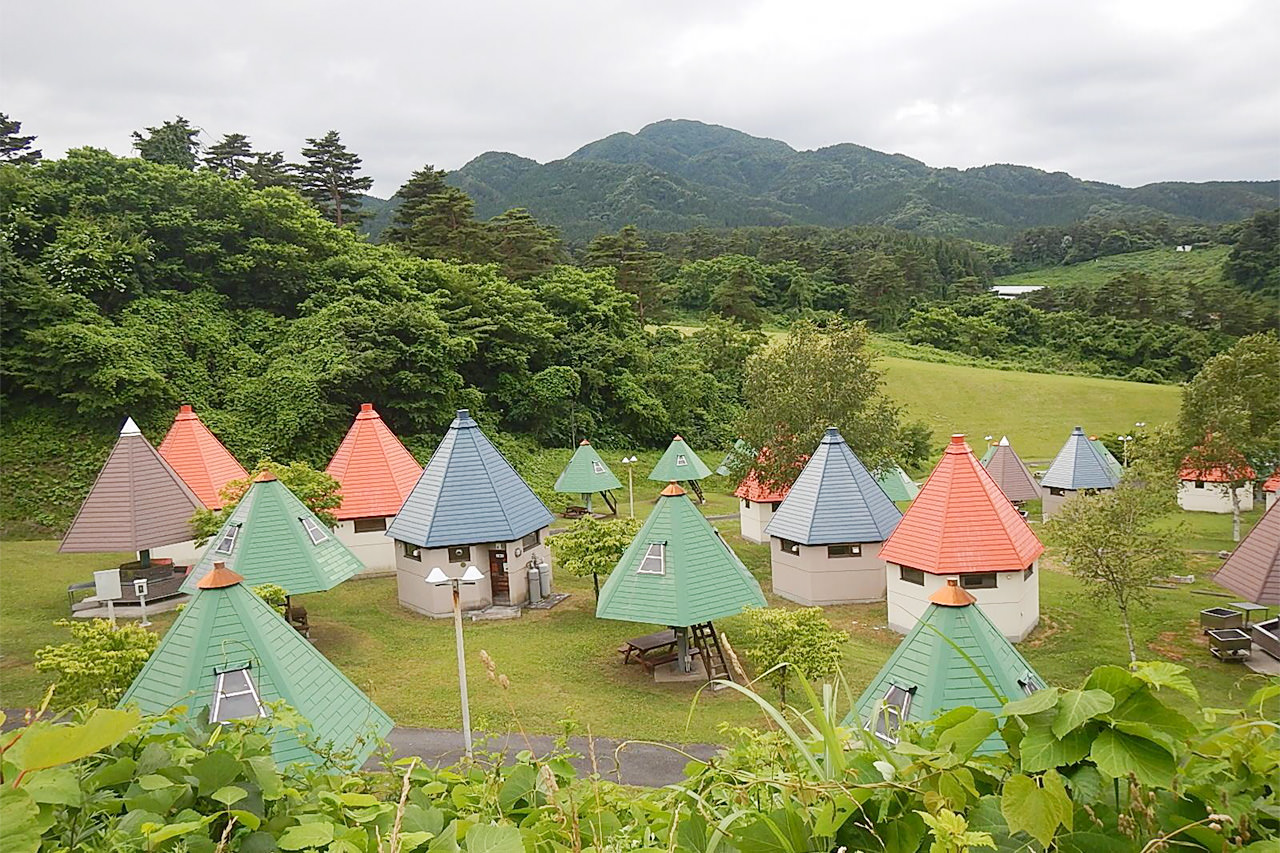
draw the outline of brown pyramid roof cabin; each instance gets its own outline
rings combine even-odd
[[[1270,606],[1280,605],[1280,511],[1274,503],[1265,512],[1257,524],[1236,548],[1215,576],[1216,583],[1252,602]]]
[[[204,506],[182,479],[147,440],[132,419],[128,417],[118,439],[59,547],[61,552],[89,552],[144,551],[189,540],[195,537],[189,519]]]
[[[1034,478],[1026,466],[1013,449],[1006,436],[1001,439],[984,458],[982,463],[988,473],[1008,499],[1015,504],[1027,501],[1041,499],[1042,494],[1040,485]]]

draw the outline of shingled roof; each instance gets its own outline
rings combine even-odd
[[[291,595],[329,590],[363,570],[362,563],[284,484],[265,470],[251,485],[216,535],[209,542],[203,554],[182,585],[182,592],[193,593],[200,581],[219,561],[246,578],[251,586],[269,583],[280,585]]]
[[[769,535],[808,545],[878,542],[886,540],[902,518],[902,513],[848,446],[838,429],[830,426],[764,531]]]
[[[1239,544],[1215,576],[1217,583],[1252,602],[1273,606],[1280,605],[1280,502],[1268,508],[1252,530]]]
[[[1094,435],[1089,435],[1089,441],[1097,451],[1106,461],[1110,469],[1118,480],[1123,474],[1124,467],[1100,438]]]
[[[1117,485],[1119,478],[1108,461],[1086,437],[1081,426],[1076,426],[1041,480],[1041,486],[1072,490],[1097,489],[1110,489]]]
[[[423,468],[382,419],[371,403],[363,403],[344,439],[328,465],[326,472],[341,484],[342,504],[334,513],[339,520],[393,516],[398,512],[422,473]]]
[[[433,548],[489,542],[511,542],[549,525],[554,519],[553,515],[485,435],[466,409],[461,409],[455,418],[399,513],[388,527],[387,536],[422,547]]]
[[[1041,499],[1042,495],[1041,487],[1011,446],[1007,437],[1002,437],[998,445],[994,446],[991,453],[981,463],[1000,489],[1011,502],[1018,502]]]
[[[900,466],[892,465],[875,473],[877,483],[894,502],[912,501],[919,494],[919,487]]]
[[[1265,480],[1262,487],[1264,492],[1280,492],[1280,471],[1277,471]]]
[[[928,607],[857,701],[853,712],[863,725],[879,712],[891,688],[896,687],[898,697],[909,695],[909,707],[901,722],[929,721],[940,713],[966,706],[999,714],[1004,700],[1013,701],[1047,685],[979,607],[974,605],[974,597],[952,583],[935,592]],[[979,754],[1006,750],[999,733],[990,735],[978,749]],[[983,681],[984,677],[1004,698],[997,697]]]
[[[756,580],[679,486],[673,482],[661,493],[656,506],[601,589],[596,615],[601,618],[680,627],[688,627],[739,613],[747,607],[765,607],[765,599]]]
[[[192,405],[180,405],[173,423],[158,448],[159,453],[179,475],[206,508],[213,510],[222,509],[221,491],[228,483],[248,476],[244,468],[208,428],[194,411]]]
[[[700,480],[711,475],[711,469],[702,461],[681,436],[676,435],[663,455],[650,473],[648,479],[665,482]]]
[[[393,727],[392,720],[275,610],[246,586],[239,575],[222,566],[208,574],[121,699],[120,707],[135,704],[146,714],[161,714],[177,706],[186,706],[186,719],[206,723],[218,688],[218,673],[241,671],[232,675],[239,686],[255,689],[262,703],[283,700],[309,721],[313,735],[319,743],[331,743],[339,750],[353,750],[357,764],[364,762]],[[286,729],[274,734],[273,753],[279,763],[317,764],[322,760]],[[242,697],[239,712],[232,717],[257,716],[257,704]]]
[[[895,530],[882,547],[879,557],[887,562],[937,574],[1023,570],[1032,564],[1045,549],[1025,521],[973,455],[962,435],[953,435],[941,459]]]
[[[576,494],[589,494],[621,488],[621,483],[609,468],[587,439],[584,438],[553,486],[556,492]]]
[[[60,552],[107,552],[147,550],[190,540],[195,535],[189,520],[203,504],[178,474],[145,438],[132,418],[127,418],[116,442],[59,546]]]

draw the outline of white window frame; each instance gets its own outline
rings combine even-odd
[[[594,473],[598,475],[604,474],[605,470],[603,465],[600,461],[596,460],[592,460],[591,462]]]
[[[421,561],[421,547],[407,541],[399,540],[402,550],[402,557],[416,561]]]
[[[231,554],[234,550],[238,537],[239,531],[242,525],[239,523],[234,523],[229,526],[226,533],[221,537],[214,549],[216,553]]]
[[[873,734],[876,738],[889,745],[896,745],[900,739],[895,734],[909,717],[912,700],[916,687],[904,687],[895,683],[891,683],[882,698],[876,705],[864,728]],[[890,697],[894,696],[896,690],[901,696],[901,702],[891,702]],[[878,730],[880,721],[883,721],[883,732]]]
[[[330,538],[329,534],[322,525],[318,524],[314,519],[308,516],[301,516],[299,521],[310,540],[313,545],[318,545]]]
[[[653,542],[648,545],[646,552],[637,570],[637,574],[665,575],[665,542]],[[650,565],[650,561],[656,558],[658,565],[656,569],[645,567]]]
[[[1023,676],[1016,681],[1026,696],[1030,696],[1039,690],[1044,688],[1029,670]]]
[[[687,458],[685,454],[678,454],[676,458],[675,465],[677,467],[683,467],[689,465]]]
[[[535,530],[522,538],[521,547],[526,550],[532,547],[535,547],[541,544],[540,534],[540,530]]]
[[[223,699],[247,695],[251,695],[258,710],[257,718],[262,718],[267,716],[266,710],[263,705],[261,698],[251,674],[251,665],[226,670],[216,673],[213,701],[210,712],[210,722],[221,725],[226,723],[233,719],[247,719],[243,717],[230,718],[226,720],[218,719],[221,706]],[[226,676],[235,673],[243,673],[248,689],[230,693],[224,690]]]

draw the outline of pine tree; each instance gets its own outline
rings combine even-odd
[[[399,244],[416,256],[474,263],[485,263],[492,259],[489,230],[485,224],[474,220],[474,202],[463,190],[445,185],[443,178],[445,173],[428,165],[413,174],[396,194],[402,199],[392,225],[384,236],[387,241]]]
[[[258,152],[254,161],[245,166],[245,176],[259,189],[275,186],[296,188],[297,180],[293,167],[286,161],[282,152]]]
[[[383,237],[385,241],[407,245],[411,243],[415,222],[430,210],[431,198],[443,192],[446,188],[444,181],[445,172],[427,164],[421,169],[415,171],[407,182],[398,189],[396,196],[400,203],[396,210],[392,223],[387,229]]]
[[[4,113],[0,113],[0,161],[11,163],[34,164],[42,158],[42,150],[32,148],[33,141],[37,138],[33,135],[24,136],[20,135],[22,122],[11,119]]]
[[[301,153],[306,160],[298,169],[302,193],[307,197],[329,218],[339,226],[358,224],[362,217],[360,196],[373,186],[373,178],[356,176],[362,159],[342,145],[338,131],[332,130],[319,139],[309,138]]]
[[[232,179],[238,179],[244,176],[254,160],[255,155],[251,148],[248,138],[244,134],[232,133],[224,135],[221,141],[209,147],[204,154],[203,161],[204,167]]]
[[[188,121],[180,115],[172,121],[166,121],[161,126],[145,128],[146,134],[136,131],[132,132],[133,146],[143,159],[162,164],[173,165],[189,170],[194,170],[197,164],[200,145],[197,138],[200,133],[199,129],[192,127]]]
[[[599,235],[588,245],[586,260],[589,267],[613,267],[616,272],[616,283],[619,289],[637,296],[636,309],[640,320],[644,322],[658,318],[664,311],[668,287],[659,278],[660,253],[651,251],[634,226],[626,226],[615,235]]]
[[[524,208],[514,208],[490,220],[488,226],[493,258],[502,265],[504,276],[513,281],[532,278],[545,272],[563,260],[563,252],[557,231],[554,227],[542,224]]]

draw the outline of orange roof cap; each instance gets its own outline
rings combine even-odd
[[[278,479],[269,469],[264,469],[254,478],[254,482],[267,482],[274,481]]]
[[[243,577],[225,566],[225,562],[217,561],[209,572],[197,582],[197,587],[201,589],[216,589],[230,587],[243,581]]]
[[[589,440],[585,438],[580,441],[580,445],[578,446],[589,446],[590,444]]]
[[[661,493],[662,496],[678,496],[686,494],[685,490],[676,482],[672,481]]]
[[[939,589],[929,597],[930,601],[942,606],[967,606],[974,603],[976,599],[972,594],[960,588],[956,579],[952,578],[947,580],[947,585]]]

